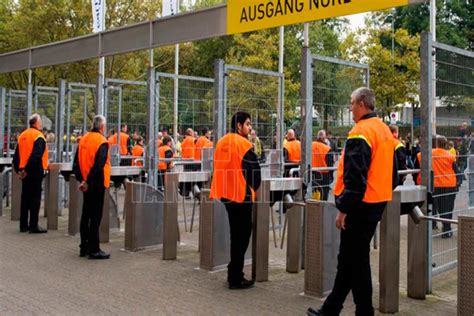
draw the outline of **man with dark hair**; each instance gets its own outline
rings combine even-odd
[[[29,119],[29,128],[20,134],[13,159],[13,167],[18,176],[22,181],[21,203],[20,224],[20,232],[41,233],[46,233],[47,231],[38,225],[39,210],[41,202],[42,182],[43,178],[48,167],[48,151],[45,138],[41,131],[42,125],[42,121],[39,114],[33,114]]]
[[[73,165],[73,171],[77,179],[80,183],[79,189],[83,194],[83,204],[80,227],[80,235],[81,239],[80,248],[80,257],[84,257],[88,255],[90,259],[110,259],[110,254],[106,253],[100,249],[99,228],[102,218],[105,190],[110,186],[110,175],[111,169],[108,151],[109,144],[104,136],[106,124],[105,117],[98,115],[94,117],[92,130],[84,135],[77,149]]]
[[[391,132],[393,136],[394,148],[398,170],[405,170],[407,169],[406,158],[406,152],[404,144],[399,140],[399,130],[398,126],[394,125],[390,125],[389,127]],[[396,185],[403,185],[404,182],[406,177],[405,175],[400,175],[398,178],[398,184]]]
[[[227,134],[218,141],[214,155],[214,169],[211,186],[210,199],[218,199],[224,203],[228,214],[231,240],[231,260],[228,266],[228,283],[230,289],[244,289],[253,287],[254,282],[245,279],[243,271],[245,255],[247,250],[252,230],[252,206],[255,199],[255,192],[259,188],[261,180],[261,173],[259,164],[251,143],[248,139],[251,130],[251,119],[250,114],[243,112],[238,112],[231,118],[231,126],[232,132]]]
[[[202,130],[202,136],[201,136],[196,140],[194,150],[195,148],[194,160],[200,161],[201,159],[202,149],[212,147],[212,143],[210,140],[210,132],[208,128],[204,127]]]
[[[334,163],[333,153],[331,152],[331,148],[326,142],[326,134],[325,130],[319,130],[317,136],[317,140],[312,142],[312,168],[323,168],[332,167]],[[319,191],[321,200],[327,200],[329,193],[329,187],[333,180],[333,171],[320,169],[312,172],[313,178],[313,193]]]
[[[378,221],[380,221],[387,202],[392,199],[393,181],[396,168],[394,170],[394,155],[393,138],[388,127],[375,115],[375,96],[369,88],[362,87],[352,92],[350,109],[356,124],[349,133],[342,157],[340,159],[337,172],[337,178],[334,190],[338,212],[336,216],[336,227],[341,230],[341,235],[336,276],[332,292],[327,298],[320,309],[308,308],[307,315],[339,315],[347,296],[351,290],[356,306],[356,315],[373,316],[374,312],[372,301],[372,285],[370,263],[370,242],[374,234]]]
[[[170,170],[172,166],[172,162],[166,160],[173,158],[173,152],[170,146],[171,142],[171,137],[167,135],[162,138],[162,145],[158,149],[158,156],[159,160],[158,165],[158,188],[163,191],[164,187],[164,176],[166,172]]]

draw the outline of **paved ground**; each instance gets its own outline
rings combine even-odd
[[[107,261],[91,261],[78,256],[78,237],[66,236],[66,224],[67,214],[61,218],[59,231],[52,231],[44,235],[18,234],[18,222],[9,221],[9,210],[5,209],[5,217],[0,217],[0,315],[71,315],[96,314],[101,315],[120,314],[146,315],[150,314],[169,315],[210,315],[304,315],[308,306],[319,306],[322,300],[301,296],[305,274],[289,274],[285,272],[285,251],[271,247],[270,281],[258,284],[254,289],[243,291],[229,291],[225,285],[226,271],[211,273],[197,269],[199,258],[197,251],[197,230],[192,234],[182,232],[183,245],[178,248],[178,261],[161,261],[161,249],[132,253],[123,251],[123,232],[114,232],[110,243],[103,245],[104,250],[111,252],[112,258]],[[456,269],[433,278],[433,293],[424,301],[407,299],[406,294],[406,234],[402,232],[401,279],[401,315],[448,315],[456,313]],[[379,251],[372,251],[374,279],[374,304],[378,307],[377,264]],[[348,297],[343,315],[354,315],[352,297]],[[402,220],[402,226],[406,227],[406,220]]]

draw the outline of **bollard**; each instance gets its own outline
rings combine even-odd
[[[165,185],[163,219],[163,251],[162,256],[163,260],[175,260],[177,257],[178,229],[179,231],[178,222],[178,173],[165,173]]]
[[[81,192],[79,191],[79,187],[80,183],[76,179],[74,175],[72,174],[69,181],[69,202],[68,225],[68,235],[74,236],[80,232],[80,222],[82,210],[83,196]]]
[[[458,277],[458,303],[457,301],[458,310],[457,315],[461,316],[474,315],[474,217],[461,215],[458,218]]]
[[[335,205],[331,202],[310,199],[306,201],[305,224],[305,251],[304,290],[304,294],[309,296],[324,297],[332,288],[337,271],[337,258],[340,239],[340,233],[335,226],[335,219],[337,212]]]
[[[45,185],[47,188],[45,191],[45,204],[44,206],[47,219],[47,230],[58,230],[58,220],[60,204],[59,191],[59,179],[61,164],[50,164],[48,176],[46,177],[46,181]]]
[[[11,211],[11,219],[12,221],[16,221],[20,220],[21,204],[21,200],[22,182],[18,177],[18,176],[14,171],[12,174],[12,190]]]
[[[253,216],[252,254],[252,279],[257,282],[268,281],[269,249],[269,236],[270,188],[270,180],[264,179],[261,183],[257,196],[257,200],[254,205]]]

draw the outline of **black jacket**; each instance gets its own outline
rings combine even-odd
[[[95,157],[94,164],[91,169],[86,180],[86,182],[90,188],[105,189],[104,184],[104,178],[103,169],[106,163],[108,154],[109,144],[104,142],[99,148],[97,152]],[[79,182],[84,181],[80,168],[78,156],[79,152],[79,147],[76,152],[73,164],[73,171],[76,178]],[[90,132],[100,132],[97,130],[93,130]]]

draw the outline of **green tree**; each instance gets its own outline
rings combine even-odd
[[[394,110],[397,104],[408,102],[414,104],[418,91],[418,86],[420,74],[419,43],[419,36],[411,36],[406,29],[399,29],[392,35],[397,48],[393,52],[382,45],[381,38],[392,36],[390,28],[378,28],[373,26],[369,28],[352,33],[348,36],[341,47],[344,53],[345,58],[360,62],[364,62],[369,65],[370,73],[370,84],[376,95],[378,102],[378,109],[384,117]]]

